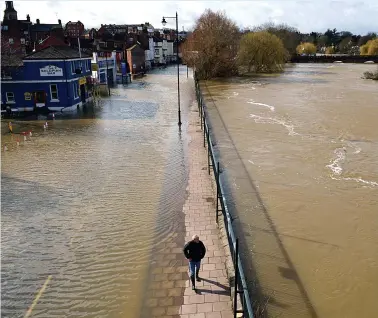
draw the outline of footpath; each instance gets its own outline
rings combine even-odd
[[[157,263],[159,267],[154,267],[149,286],[149,291],[144,306],[144,317],[197,318],[233,318],[230,294],[230,288],[225,265],[226,259],[224,248],[219,237],[219,230],[216,224],[215,205],[215,194],[213,189],[211,177],[208,173],[207,166],[207,152],[203,145],[203,133],[201,129],[197,105],[193,104],[189,112],[188,137],[189,135],[188,156],[189,175],[187,191],[188,195],[183,208],[183,213],[185,217],[182,228],[183,233],[175,233],[176,239],[170,237],[164,243],[166,248]],[[196,283],[196,292],[191,289],[188,271],[188,262],[185,258],[182,251],[185,242],[190,240],[194,234],[198,234],[200,239],[205,245],[207,250],[206,257],[202,260],[200,274],[201,281]],[[177,237],[185,237],[185,241],[177,240]]]

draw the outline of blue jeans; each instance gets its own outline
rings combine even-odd
[[[190,276],[195,276],[196,272],[196,270],[199,270],[200,269],[201,261],[189,261],[189,264]]]

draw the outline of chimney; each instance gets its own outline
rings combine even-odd
[[[31,15],[27,14],[26,18],[29,23],[30,21],[30,16]]]
[[[62,25],[61,20],[62,19],[58,19],[58,24],[61,25]]]
[[[36,23],[39,24],[40,24],[40,19],[36,19]]]

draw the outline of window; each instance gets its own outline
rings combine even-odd
[[[51,100],[58,100],[59,98],[58,93],[58,89],[57,84],[51,84],[50,86],[50,90]]]
[[[73,93],[74,99],[77,99],[78,97],[78,82],[73,82]]]
[[[155,49],[155,55],[159,55],[159,49]]]
[[[20,38],[21,44],[25,44],[25,38],[21,38],[21,40]]]
[[[13,38],[9,38],[9,44],[14,44],[14,42]]]
[[[87,60],[88,67],[88,71],[91,71],[91,60]]]
[[[8,30],[8,26],[7,25],[3,25],[2,28],[5,32],[6,31]]]
[[[6,92],[6,98],[7,102],[12,103],[16,102],[15,101],[14,94],[13,92]]]
[[[74,74],[75,74],[75,62],[73,61],[71,61],[71,73]]]

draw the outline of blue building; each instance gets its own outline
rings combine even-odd
[[[59,111],[73,110],[82,105],[88,102],[92,99],[92,93],[90,89],[91,77],[91,56],[83,54],[80,56],[79,51],[67,46],[51,46],[26,56],[25,56],[17,66],[11,64],[7,67],[2,65],[1,101],[2,103],[2,111],[6,109],[13,111],[36,111],[40,110]]]

